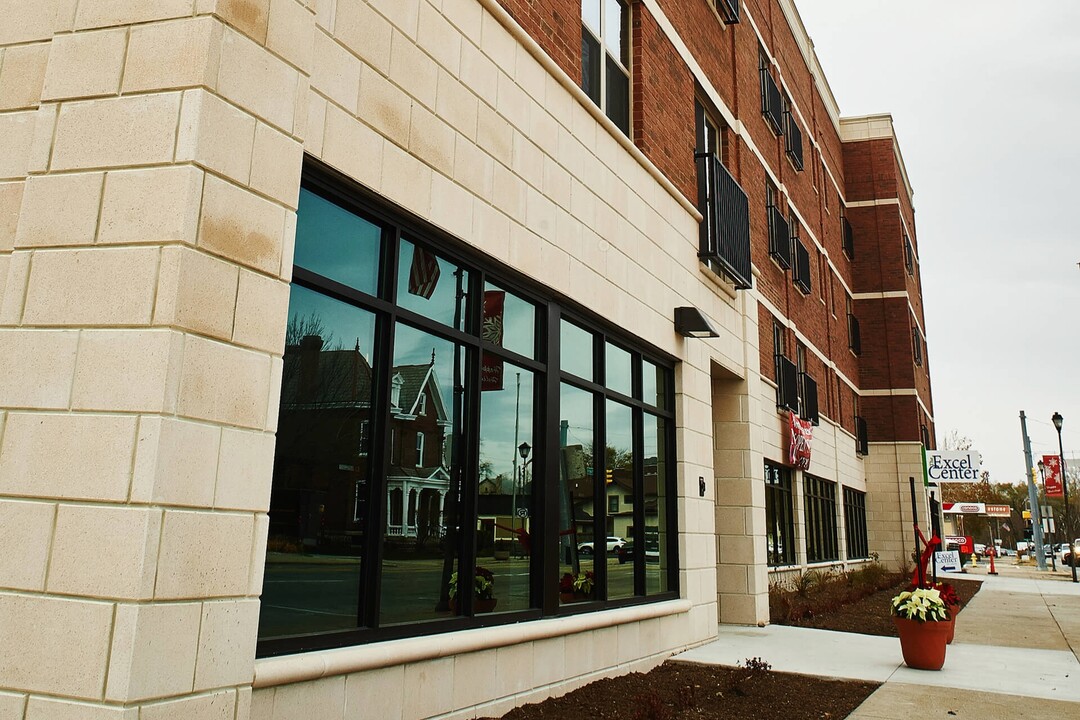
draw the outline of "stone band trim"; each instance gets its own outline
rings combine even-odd
[[[256,660],[253,687],[257,689],[307,681],[513,645],[685,613],[691,611],[692,603],[687,598],[593,613],[449,633],[435,638],[429,636]]]

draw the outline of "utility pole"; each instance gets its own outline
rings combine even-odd
[[[1033,465],[1031,448],[1026,426],[1026,416],[1024,411],[1020,411],[1020,416],[1027,473],[1027,479],[1033,536],[1035,547],[1037,566],[1040,571],[1047,571],[1046,562],[1043,545],[1043,537],[1039,509],[1037,492],[1034,481],[1035,470]]]

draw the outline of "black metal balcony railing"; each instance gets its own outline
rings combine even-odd
[[[842,249],[849,259],[854,259],[854,241],[852,227],[846,217],[842,217],[841,219],[843,239]]]
[[[704,177],[706,184],[705,207],[701,209],[705,220],[701,223],[700,258],[715,264],[732,278],[737,288],[744,289],[752,287],[750,231],[748,201],[746,194],[718,158],[710,153],[697,156],[698,162],[702,165],[699,177]]]
[[[740,23],[740,3],[736,0],[716,0],[715,5],[725,23],[729,25]]]
[[[861,338],[859,320],[852,314],[848,314],[849,338],[849,348],[856,356],[861,355]]]
[[[856,452],[861,455],[868,455],[868,432],[866,420],[863,417],[855,416],[856,442]]]
[[[789,409],[793,412],[798,412],[799,405],[798,371],[794,362],[781,355],[776,355],[775,359],[777,387],[777,407]]]
[[[761,68],[762,106],[762,112],[776,134],[780,135],[784,133],[783,124],[783,102],[780,90],[767,68]]]
[[[809,294],[811,291],[811,275],[810,256],[808,251],[804,244],[797,238],[792,238],[792,242],[794,250],[793,281],[804,293]]]
[[[787,154],[797,169],[801,171],[803,168],[803,151],[802,134],[797,121],[790,110],[786,110],[784,114],[786,129],[786,150]]]
[[[802,395],[800,402],[801,411],[799,416],[805,420],[810,420],[815,425],[819,425],[820,419],[818,404],[818,387],[816,381],[805,372],[801,373]]]
[[[788,222],[777,207],[770,205],[768,209],[769,237],[770,241],[769,248],[770,253],[785,270],[791,267],[792,253]]]

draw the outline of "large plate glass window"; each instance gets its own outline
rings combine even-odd
[[[566,313],[548,291],[494,264],[454,257],[452,243],[387,210],[384,205],[310,160],[300,196],[270,507],[258,654],[273,655],[523,620],[677,596],[674,452],[673,365],[587,314]],[[601,27],[611,8],[601,5]]]
[[[767,562],[771,566],[776,566],[793,564],[796,558],[795,547],[794,519],[791,470],[766,460],[765,465]]]

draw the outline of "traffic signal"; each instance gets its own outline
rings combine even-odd
[[[608,467],[605,471],[605,483],[610,485],[613,481],[613,470]]]

